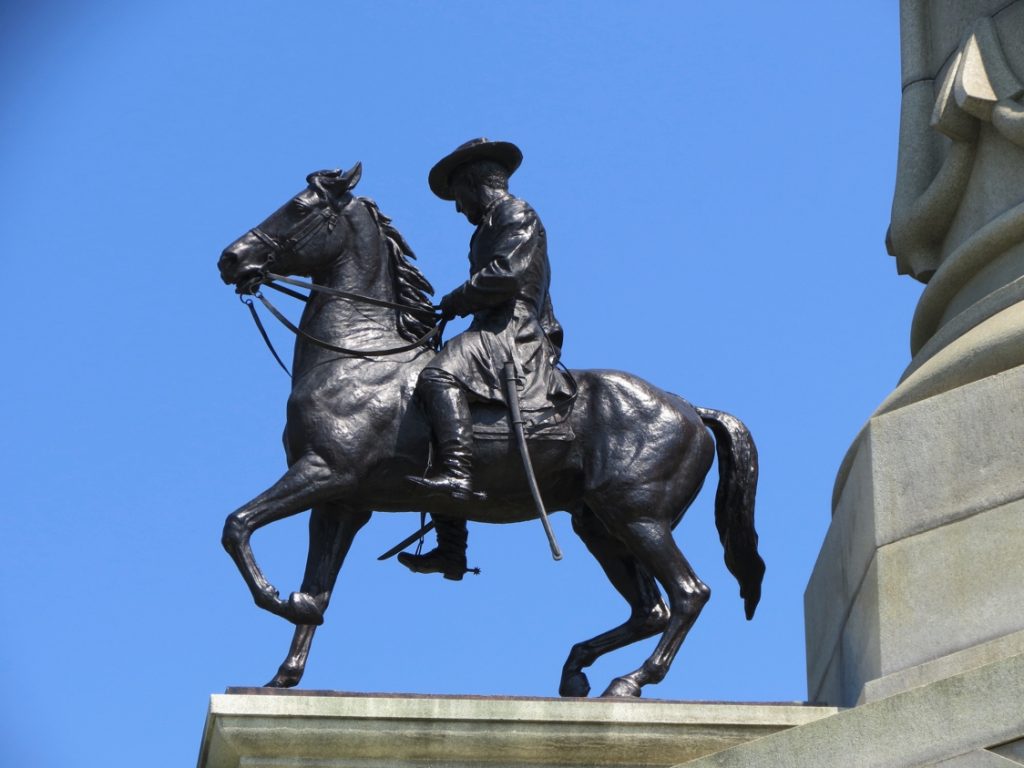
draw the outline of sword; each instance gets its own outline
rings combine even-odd
[[[562,559],[562,553],[556,540],[547,515],[535,476],[528,450],[522,417],[520,409],[514,362],[505,362],[503,369],[503,375],[510,414],[510,419],[515,433],[528,483],[534,502],[545,530],[554,560],[558,561]]]

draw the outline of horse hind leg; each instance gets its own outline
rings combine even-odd
[[[666,675],[684,639],[710,596],[710,589],[696,575],[672,538],[670,521],[662,519],[642,519],[625,523],[616,532],[641,563],[651,571],[664,588],[668,598],[670,616],[655,650],[639,669],[615,679],[602,695],[607,697],[616,696],[639,696],[643,686],[660,682]]]
[[[313,602],[300,593],[294,593],[287,602],[280,600],[278,591],[270,584],[257,564],[250,545],[251,535],[260,528],[270,523],[304,511],[336,491],[340,485],[335,474],[317,454],[308,454],[299,458],[273,486],[228,516],[222,536],[222,544],[238,568],[258,606],[298,624],[322,624],[322,614]]]
[[[585,507],[573,514],[573,528],[596,559],[613,585],[631,606],[631,613],[626,622],[608,631],[573,646],[563,667],[559,690],[560,696],[583,697],[589,693],[590,687],[583,669],[590,666],[602,655],[655,635],[663,631],[669,620],[669,610],[662,598],[652,576],[629,552],[622,543],[613,538],[589,508]]]
[[[326,610],[341,567],[356,533],[363,527],[372,513],[364,512],[353,513],[337,505],[326,505],[312,509],[309,524],[309,545],[304,576],[300,591],[314,601],[322,615]],[[264,687],[286,688],[296,686],[303,676],[316,626],[312,624],[301,624],[296,626],[287,656],[275,675]]]

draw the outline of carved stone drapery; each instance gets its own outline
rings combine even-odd
[[[877,411],[882,413],[1024,363],[1024,4],[1018,0],[907,0],[901,4],[903,86],[898,169],[887,247],[896,260],[898,271],[926,283],[914,317],[911,333],[912,360],[899,386]]]

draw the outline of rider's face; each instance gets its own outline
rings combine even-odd
[[[458,174],[452,179],[451,188],[455,202],[456,210],[464,215],[471,224],[478,225],[481,221],[484,206],[481,191],[478,186],[471,184],[464,174]]]

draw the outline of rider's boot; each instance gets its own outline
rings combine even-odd
[[[424,555],[417,555],[403,552],[398,555],[398,561],[415,573],[442,573],[445,579],[460,581],[468,570],[466,556],[468,534],[466,521],[436,515],[432,517],[437,538],[437,547]]]
[[[424,408],[431,424],[436,441],[437,452],[432,464],[431,473],[425,477],[407,476],[408,480],[435,493],[441,493],[461,501],[481,498],[482,494],[473,492],[471,472],[473,450],[472,423],[468,401],[460,386],[451,375],[441,370],[434,374],[432,369],[425,369],[418,382],[416,394]]]

